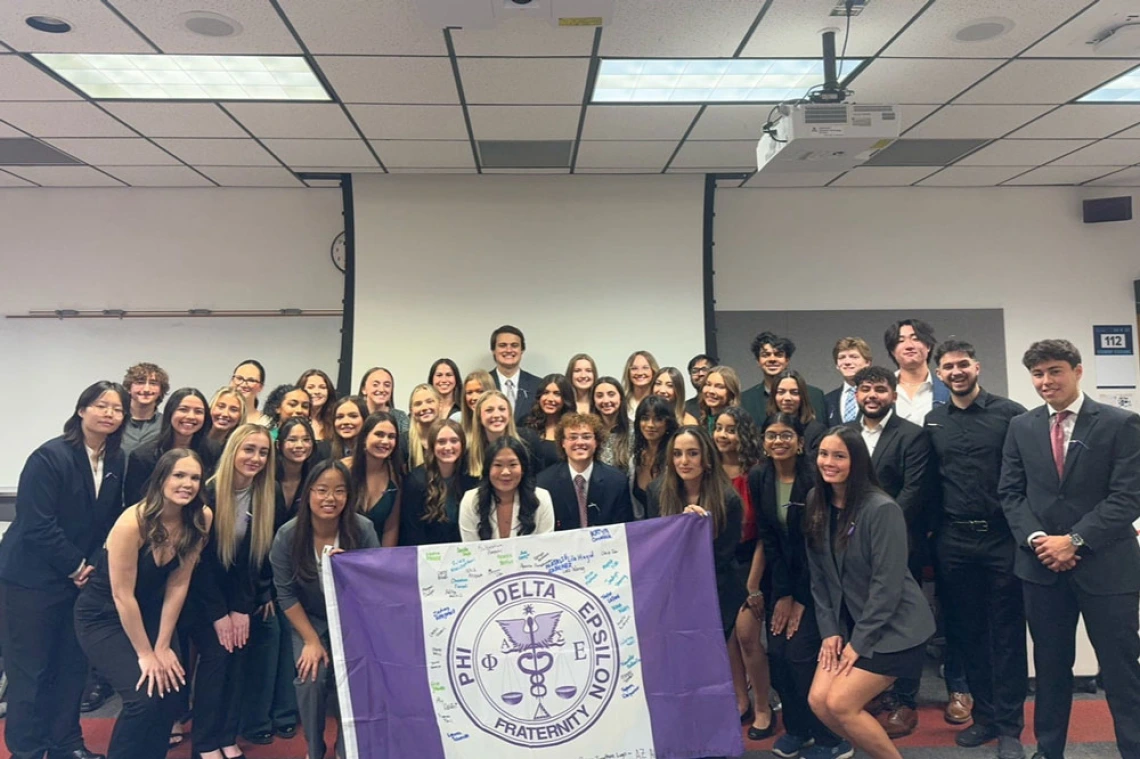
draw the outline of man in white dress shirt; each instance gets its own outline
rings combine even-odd
[[[540,378],[521,369],[521,361],[526,349],[525,337],[519,328],[509,325],[503,325],[493,332],[490,341],[490,347],[496,367],[490,372],[498,389],[504,393],[511,405],[516,422],[523,420],[529,412],[539,393]]]

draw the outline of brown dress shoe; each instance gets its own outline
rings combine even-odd
[[[917,728],[918,722],[917,712],[912,708],[901,705],[890,711],[881,714],[876,718],[885,730],[889,738],[895,739],[910,735]]]
[[[944,711],[944,718],[947,723],[954,724],[964,724],[971,720],[974,701],[971,695],[967,693],[955,693],[950,693],[950,699]]]

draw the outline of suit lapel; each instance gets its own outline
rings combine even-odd
[[[878,465],[886,450],[890,447],[893,440],[898,435],[898,418],[897,413],[892,413],[891,417],[885,425],[883,425],[879,440],[872,455],[872,464],[877,470]]]
[[[560,502],[568,505],[560,516],[566,530],[580,527],[577,506],[577,495],[568,467],[564,462],[559,462],[560,469],[557,482],[560,492],[555,500],[556,504]]]
[[[91,462],[88,456],[86,447],[82,442],[73,447],[73,455],[79,468],[87,497],[89,506],[93,506],[97,501],[95,492],[94,479]],[[104,474],[106,471],[106,460],[104,460]]]
[[[1087,447],[1085,442],[1089,437],[1091,432],[1099,418],[1099,409],[1092,400],[1086,397],[1082,406],[1081,411],[1076,420],[1066,455],[1062,482],[1069,477],[1083,451]]]

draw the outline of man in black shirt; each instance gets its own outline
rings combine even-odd
[[[999,759],[1021,759],[1025,755],[1019,739],[1024,725],[1023,708],[1027,690],[1027,663],[1024,609],[1021,584],[1014,573],[1015,542],[1003,512],[998,492],[1003,447],[1010,420],[1027,410],[1012,400],[988,393],[978,383],[980,368],[972,344],[950,339],[935,348],[934,361],[939,378],[951,389],[950,403],[933,407],[924,420],[938,474],[939,511],[933,523],[939,596],[942,601],[948,646],[958,650],[974,700],[973,723],[954,738],[959,746],[972,747],[997,739]]]

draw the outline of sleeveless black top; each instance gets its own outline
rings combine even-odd
[[[109,634],[123,628],[114,602],[109,574],[108,552],[104,546],[96,565],[95,572],[80,593],[75,606],[75,619],[92,633],[102,628]],[[160,567],[156,564],[149,545],[144,545],[138,552],[135,594],[148,635],[157,636],[167,581],[172,573],[180,566],[181,561],[176,557]]]

